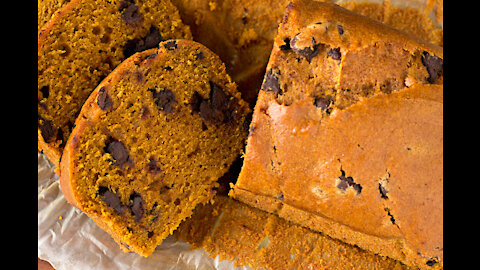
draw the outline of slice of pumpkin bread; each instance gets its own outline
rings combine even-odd
[[[181,21],[177,9],[167,0],[142,1],[126,0],[114,0],[110,1],[94,0],[73,0],[56,12],[54,16],[39,30],[38,39],[38,148],[46,154],[52,163],[58,166],[63,148],[69,136],[75,120],[84,102],[96,86],[122,61],[135,52],[156,47],[160,41],[175,38],[192,39],[189,27],[184,25]]]
[[[240,154],[247,135],[246,117],[250,110],[226,72],[225,67],[218,57],[201,44],[186,40],[169,40],[161,43],[158,49],[152,49],[135,54],[118,66],[92,93],[82,109],[64,151],[61,164],[60,182],[62,191],[69,202],[84,212],[113,237],[125,251],[133,251],[144,256],[151,254],[157,245],[177,228],[181,221],[190,216],[197,205],[208,202],[214,194],[213,188],[217,186],[217,179],[227,172],[229,167]]]

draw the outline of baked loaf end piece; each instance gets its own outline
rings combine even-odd
[[[247,265],[254,269],[269,269],[273,270],[300,269],[381,269],[411,270],[411,268],[397,261],[381,256],[377,256],[372,253],[331,238],[322,234],[297,225],[271,214],[224,196],[217,195],[214,199],[215,203],[197,207],[195,213],[180,225],[173,235],[178,239],[184,240],[194,247],[206,250],[213,259],[219,255],[220,259],[234,260],[235,264],[243,266]]]
[[[443,267],[443,48],[428,44],[411,36],[332,4],[309,1],[295,1],[289,5],[275,42],[251,123],[244,162],[239,178],[230,195],[246,203],[346,242],[419,268]]]
[[[192,39],[189,27],[184,25],[181,21],[177,9],[167,0],[144,1],[124,0],[101,1],[97,0],[73,0],[58,11],[39,31],[38,38],[38,148],[47,155],[51,162],[58,166],[62,151],[69,136],[75,120],[84,102],[95,87],[122,61],[129,56],[138,51],[156,47],[160,41],[175,38]]]
[[[181,221],[190,216],[196,205],[208,202],[214,194],[213,189],[217,184],[216,180],[225,173],[241,151],[247,136],[246,116],[249,112],[248,105],[241,98],[219,58],[201,44],[185,40],[170,40],[160,43],[159,49],[152,49],[133,55],[116,68],[93,92],[83,107],[64,151],[61,166],[60,182],[62,191],[69,202],[87,214],[102,228],[112,235],[125,251],[133,251],[147,257],[163,239],[174,231]]]

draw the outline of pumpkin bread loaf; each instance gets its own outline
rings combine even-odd
[[[443,52],[441,48],[335,5],[304,0],[298,0],[288,5],[284,22],[280,25],[251,123],[244,163],[237,182],[229,193],[234,198],[304,226],[378,254],[399,260],[410,266],[425,269],[443,266]]]
[[[226,65],[227,71],[238,85],[239,90],[242,94],[243,99],[249,103],[253,109],[264,76],[266,67],[277,31],[279,25],[282,21],[286,7],[291,0],[171,0],[177,7],[184,23],[190,26],[194,40],[203,44],[220,56]],[[443,30],[428,17],[423,7],[415,8],[405,8],[394,5],[387,0],[373,3],[361,1],[337,1],[347,8],[366,16],[416,36],[437,45],[443,45]]]
[[[217,179],[227,172],[230,166],[239,155],[247,137],[248,124],[246,117],[250,110],[226,72],[225,67],[218,57],[201,44],[186,40],[169,40],[159,44],[159,49],[151,49],[137,53],[124,61],[97,86],[83,106],[64,151],[61,163],[60,186],[67,200],[89,216],[118,242],[124,251],[133,251],[144,256],[151,254],[157,245],[177,228],[181,221],[190,216],[197,205],[208,202],[214,194],[213,188],[218,185]]]
[[[38,39],[38,146],[57,167],[65,144],[70,134],[75,120],[84,102],[95,87],[123,60],[135,52],[156,47],[160,41],[175,38],[191,39],[191,34],[188,26],[183,25],[177,10],[168,0],[140,1],[128,0],[73,0],[56,12],[54,16],[39,30]]]

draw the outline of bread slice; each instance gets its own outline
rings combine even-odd
[[[236,265],[248,266],[254,269],[270,269],[274,270],[295,269],[412,269],[397,261],[388,258],[382,257],[311,230],[300,226],[274,215],[221,195],[214,197],[215,203],[198,207],[193,215],[181,224],[174,234],[176,238],[187,242],[196,248],[201,248],[207,251],[212,258],[218,256],[222,259],[226,259],[234,261]]]
[[[443,258],[443,49],[397,30],[332,4],[300,0],[289,5],[275,41],[260,94],[256,104],[248,138],[244,163],[238,180],[230,194],[234,198],[304,226],[378,254],[399,260],[410,266],[421,268],[441,267]]]
[[[103,1],[99,0],[73,0],[56,12],[54,16],[39,30],[38,39],[38,149],[47,155],[50,161],[58,167],[62,151],[69,136],[75,120],[83,104],[95,87],[122,61],[129,56],[138,51],[156,47],[160,41],[175,38],[192,39],[189,27],[183,24],[176,8],[167,0],[142,1],[126,0]],[[43,5],[50,5],[47,1]]]
[[[240,154],[247,136],[248,124],[244,122],[250,110],[226,72],[225,67],[218,57],[201,44],[186,40],[170,40],[160,43],[159,48],[136,53],[121,64],[94,90],[84,105],[65,148],[60,168],[60,183],[62,191],[68,201],[88,215],[117,241],[125,251],[133,251],[147,257],[163,239],[172,233],[183,220],[191,215],[194,208],[199,204],[206,203],[212,198],[217,181]]]

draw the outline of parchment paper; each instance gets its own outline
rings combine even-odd
[[[168,237],[155,251],[152,255],[146,258],[134,253],[124,253],[110,236],[96,225],[90,218],[68,203],[61,192],[59,184],[59,177],[54,172],[54,167],[43,154],[38,154],[38,257],[51,263],[55,269],[130,269],[169,269],[230,270],[251,269],[247,267],[235,267],[232,261],[219,261],[218,257],[213,259],[202,249],[191,250],[188,244],[182,241],[178,241],[172,237]]]

